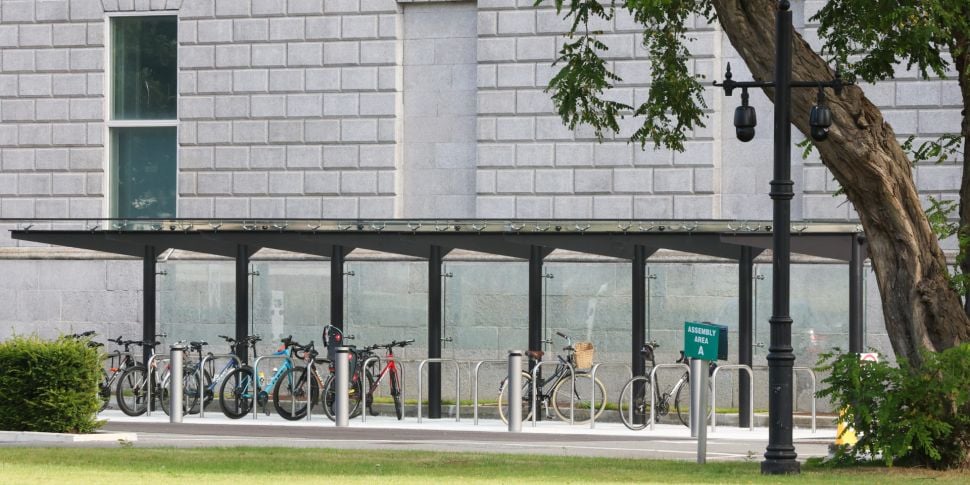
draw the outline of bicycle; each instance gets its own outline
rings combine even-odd
[[[324,382],[316,364],[330,362],[325,359],[316,359],[319,355],[312,340],[309,344],[302,346],[296,345],[293,349],[295,356],[305,361],[305,366],[288,368],[277,380],[273,389],[274,406],[278,414],[285,419],[293,421],[305,418],[307,410],[307,376],[311,375],[313,379],[310,383],[310,402],[311,410],[319,401],[319,390],[324,387]],[[285,403],[289,403],[289,408],[286,407]]]
[[[239,362],[235,359],[229,359],[220,371],[216,374],[214,364],[211,360],[207,362],[207,368],[203,370],[202,365],[203,358],[201,345],[197,348],[193,346],[192,350],[197,351],[198,359],[197,363],[190,363],[190,371],[194,382],[204,382],[201,390],[203,395],[203,406],[208,406],[214,400],[216,389],[233,370],[240,368]],[[250,336],[242,341],[244,348],[251,345],[254,356],[257,356],[256,349],[256,343],[262,339],[258,336]],[[235,353],[237,342],[234,338],[223,335],[219,335],[229,346],[229,354]],[[196,399],[199,399],[199,386],[195,387]],[[207,345],[206,341],[201,344]]]
[[[138,364],[131,354],[130,346],[137,342],[129,340],[123,340],[121,336],[115,339],[107,339],[108,341],[124,347],[124,352],[118,351],[106,355],[106,360],[110,359],[110,363],[107,371],[102,367],[102,380],[99,384],[99,395],[102,400],[102,406],[100,410],[103,411],[107,406],[111,398],[111,391],[122,374],[128,369]]]
[[[272,378],[260,389],[259,382],[253,374],[253,368],[247,365],[238,368],[229,373],[223,381],[219,393],[220,406],[224,414],[231,419],[239,419],[247,415],[253,408],[254,394],[257,403],[267,415],[269,414],[268,403],[270,394],[281,377],[294,366],[291,360],[293,348],[301,346],[292,340],[292,335],[281,340],[281,346],[273,355],[286,357],[282,365],[278,367]],[[261,375],[258,379],[264,379]]]
[[[688,370],[676,382],[668,391],[660,392],[659,377],[657,386],[651,386],[649,374],[645,376],[635,376],[626,383],[621,391],[619,403],[619,410],[622,422],[631,430],[640,430],[649,425],[650,417],[650,397],[647,390],[654,389],[654,400],[656,404],[655,419],[668,415],[670,411],[670,400],[673,395],[673,404],[679,421],[685,426],[689,426],[690,420],[690,375]],[[649,362],[651,368],[656,366],[654,351],[659,345],[655,342],[647,342],[640,351],[645,363]],[[690,359],[681,351],[676,363],[690,364]],[[716,368],[716,362],[710,362],[708,373],[712,374]],[[712,411],[708,403],[707,416],[708,420]],[[710,383],[708,383],[708,391],[710,394]]]
[[[366,394],[366,411],[373,416],[379,414],[373,410],[373,402],[374,394],[385,377],[389,379],[390,392],[394,403],[395,414],[398,420],[403,420],[403,397],[401,393],[401,375],[394,360],[393,347],[399,347],[403,348],[415,342],[414,338],[406,341],[395,341],[385,344],[376,344],[363,348],[355,357],[358,362],[364,362],[375,355],[373,351],[384,348],[386,359],[382,368],[379,361],[374,361],[365,369],[361,369],[353,374],[349,390],[360,390],[361,379],[366,379],[368,383]],[[336,412],[334,405],[336,397],[336,386],[335,375],[331,373],[324,386],[324,412],[331,420],[335,420]],[[351,416],[357,416],[360,404],[360,392],[351,392]],[[373,367],[378,371],[375,378]]]
[[[147,411],[149,405],[148,400],[148,375],[147,368],[141,364],[135,364],[122,371],[118,379],[116,390],[116,397],[119,408],[128,416],[139,416]],[[140,346],[146,350],[149,359],[155,355],[155,348],[162,343],[156,340],[152,342],[130,340],[126,340],[122,343],[128,351],[129,346],[134,345]],[[153,372],[152,389],[156,390],[153,396],[160,396],[160,389],[156,382],[157,374]],[[155,338],[165,338],[166,334],[158,334]],[[168,404],[163,402],[162,406],[167,412]],[[157,367],[157,363],[152,364]]]
[[[558,336],[566,340],[567,346],[562,349],[567,352],[566,358],[557,354],[558,362],[551,377],[539,377],[535,390],[537,403],[542,403],[548,418],[550,406],[560,420],[568,421],[571,401],[573,405],[573,423],[588,422],[591,418],[591,400],[588,392],[591,388],[589,371],[575,369],[575,350],[570,337],[561,332],[555,332]],[[533,387],[532,376],[526,372],[522,372],[522,392],[521,396],[522,418],[525,422],[533,417],[532,400]],[[508,402],[506,377],[500,385],[498,401],[499,414],[503,422],[508,422],[507,410]],[[606,394],[605,387],[600,380],[595,380],[597,408],[594,413],[597,418],[604,412],[606,405],[604,398]],[[533,360],[541,361],[544,351],[527,351],[528,356]],[[574,376],[570,375],[569,366],[573,367]],[[575,384],[573,393],[573,381]]]

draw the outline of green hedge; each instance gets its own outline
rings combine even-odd
[[[17,336],[0,344],[0,430],[75,433],[91,433],[104,423],[96,419],[100,404],[98,393],[98,384],[101,378],[101,361],[98,349],[88,347],[87,342],[64,337],[53,341],[46,341],[34,336],[29,337]]]

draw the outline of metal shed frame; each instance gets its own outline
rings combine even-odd
[[[178,249],[235,259],[236,303],[235,334],[240,341],[249,334],[249,260],[259,249],[268,248],[329,258],[331,267],[331,324],[344,327],[344,267],[346,255],[357,248],[426,259],[429,271],[428,332],[428,359],[441,357],[442,317],[441,313],[442,289],[440,281],[442,258],[456,248],[529,261],[528,350],[541,350],[543,261],[555,248],[630,260],[632,283],[631,362],[635,376],[646,372],[639,352],[646,338],[646,262],[657,250],[666,249],[732,260],[738,263],[739,305],[739,364],[752,365],[753,310],[752,301],[754,259],[772,246],[772,223],[763,221],[579,220],[495,220],[399,219],[387,220],[249,219],[245,220],[187,219],[156,220],[84,219],[6,219],[0,223],[17,225],[10,235],[17,240],[105,252],[143,259],[143,339],[151,340],[156,333],[156,260],[165,250]],[[843,222],[801,222],[791,224],[792,252],[848,262],[849,266],[849,352],[862,352],[864,328],[862,274],[864,260],[868,257],[865,238],[859,224]],[[429,365],[429,418],[441,417],[441,364]],[[745,374],[739,379],[740,425],[748,427],[750,379]],[[245,362],[246,349],[236,350]]]

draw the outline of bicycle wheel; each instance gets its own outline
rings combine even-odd
[[[691,395],[690,382],[687,380],[682,380],[675,394],[674,405],[679,420],[685,426],[690,426],[690,413]],[[710,397],[712,392],[710,382],[708,382],[707,394],[708,398],[705,404],[706,411],[705,416],[705,422],[709,422],[712,411],[710,404]]]
[[[403,420],[403,397],[401,393],[400,376],[396,370],[392,370],[389,374],[391,393],[394,404],[395,414],[398,420]]]
[[[577,373],[575,377],[575,393],[572,400],[569,396],[573,390],[573,376],[567,376],[559,380],[553,389],[552,395],[553,409],[559,420],[569,421],[569,413],[571,400],[574,405],[574,423],[588,423],[593,414],[592,407],[591,392],[595,392],[595,400],[596,406],[595,415],[598,419],[606,408],[606,392],[605,387],[600,380],[596,379],[594,384],[591,379],[591,375],[587,373]]]
[[[649,377],[643,376],[636,376],[626,383],[621,392],[618,404],[621,419],[624,425],[632,430],[642,430],[649,424],[651,407],[649,393],[651,388]]]
[[[234,370],[227,375],[223,381],[219,393],[219,403],[224,415],[231,419],[239,419],[247,415],[252,409],[254,391],[253,388],[253,375],[251,367],[245,366]]]
[[[116,399],[119,407],[127,416],[139,416],[145,413],[147,409],[147,372],[145,366],[137,365],[128,368],[123,372],[119,378],[116,390]]]
[[[192,364],[187,364],[183,367],[182,388],[182,398],[181,405],[183,415],[198,413],[199,395],[200,384],[197,371]],[[167,372],[163,378],[161,384],[153,394],[153,398],[157,397],[160,402],[160,406],[165,414],[170,415],[171,411],[171,372]]]
[[[199,399],[200,391],[203,391],[203,377],[211,382],[211,378],[201,373],[201,369],[197,368],[189,364],[184,367],[183,372],[183,414],[195,414],[199,413],[201,400]]]
[[[307,407],[307,400],[306,389],[308,374],[307,367],[293,367],[284,372],[277,381],[273,391],[274,407],[280,416],[288,420],[298,420],[306,417]],[[319,385],[313,377],[310,377],[311,407],[316,404],[319,398]]]
[[[103,369],[101,369],[101,379],[98,386],[98,394],[101,404],[98,412],[104,411],[107,407],[111,399],[110,378],[109,374]]]
[[[531,396],[532,390],[532,382],[531,377],[527,372],[522,372],[521,398],[522,420],[527,422],[532,416]],[[498,406],[500,417],[504,423],[508,423],[508,408],[507,385],[508,377],[501,382],[498,400]]]
[[[323,401],[323,409],[328,418],[335,421],[336,413],[335,405],[336,397],[336,380],[334,375],[330,375],[324,385]],[[352,418],[359,416],[361,410],[361,397],[363,394],[360,381],[356,380],[348,386],[348,401],[350,410],[349,417]],[[373,377],[368,370],[367,375],[368,389],[373,381]]]

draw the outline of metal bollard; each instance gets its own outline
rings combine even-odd
[[[702,379],[698,376],[705,373],[705,362],[696,358],[690,359],[690,390],[691,394],[689,420],[691,432],[691,437],[698,438],[698,430],[700,423],[704,423],[703,411],[699,411],[704,405],[704,401],[700,400]]]
[[[696,415],[696,421],[698,424],[698,431],[697,436],[698,440],[697,451],[697,463],[702,464],[706,463],[707,437],[706,403],[710,402],[710,397],[707,396],[708,390],[708,382],[707,361],[703,362],[703,370],[699,374],[700,380],[699,386],[700,392],[699,398],[700,408]]]
[[[182,423],[183,419],[183,410],[182,406],[183,400],[183,388],[182,384],[183,376],[183,359],[185,346],[181,344],[175,344],[170,347],[171,352],[170,359],[170,365],[171,369],[170,374],[170,423]]]
[[[336,420],[336,427],[345,427],[349,426],[349,367],[350,347],[338,347],[336,353],[336,364],[335,368],[336,374],[336,394],[335,398]]]
[[[522,386],[521,377],[521,372],[523,351],[509,350],[508,365],[507,391],[509,409],[508,416],[508,431],[517,433],[522,431],[522,411],[521,404],[522,400],[521,391]]]

